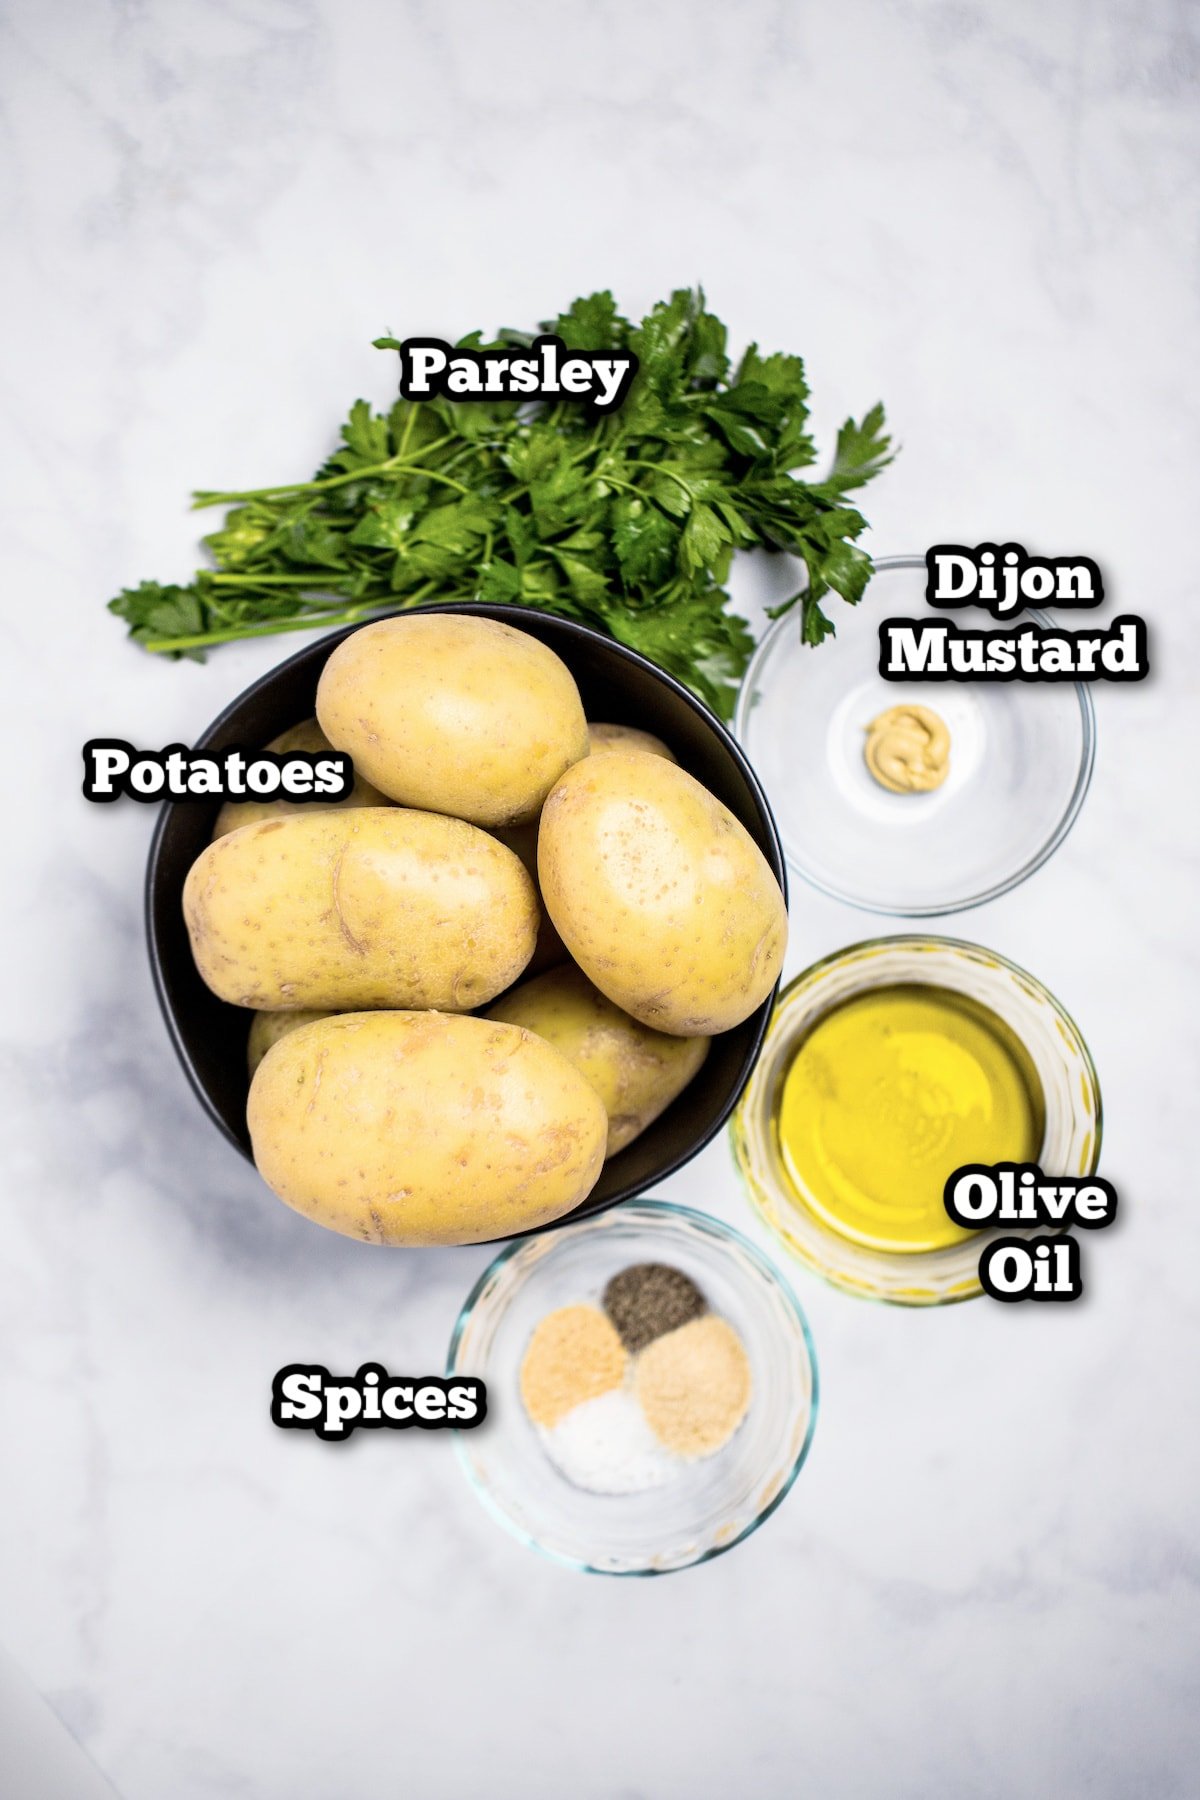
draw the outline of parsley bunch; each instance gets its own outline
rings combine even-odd
[[[610,292],[592,294],[543,327],[579,350],[630,349],[640,365],[623,407],[602,417],[578,402],[398,401],[384,414],[358,399],[341,431],[341,445],[311,480],[242,492],[199,492],[196,507],[228,507],[223,525],[203,541],[213,561],[186,586],[144,582],[108,602],[145,650],[202,657],[207,647],[238,638],[356,622],[380,611],[438,601],[473,600],[519,604],[583,620],[649,656],[728,718],[754,642],[748,623],[730,611],[726,584],[734,550],[761,547],[790,553],[804,562],[808,582],[777,611],[800,604],[802,637],[815,646],[834,629],[821,604],[830,592],[856,604],[872,569],[856,541],[866,522],[846,498],[891,459],[882,406],[842,425],[831,470],[820,482],[797,477],[816,457],[806,426],[808,390],[801,358],[749,348],[734,368],[727,353],[725,325],[705,307],[703,292],[683,289],[655,306],[637,327],[618,314]],[[503,331],[496,344],[530,343],[531,335]],[[462,341],[482,348],[481,333]]]

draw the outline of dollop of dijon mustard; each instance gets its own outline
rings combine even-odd
[[[919,705],[909,704],[891,707],[873,719],[866,729],[865,758],[869,772],[881,786],[894,793],[928,792],[938,788],[945,780],[949,769],[950,735],[944,722],[933,710]]]

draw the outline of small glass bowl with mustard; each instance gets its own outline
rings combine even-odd
[[[945,622],[946,615],[926,600],[927,571],[923,556],[878,557],[864,605],[839,609],[836,635],[815,652],[803,642],[795,612],[788,612],[764,635],[750,663],[739,697],[734,730],[768,793],[789,868],[828,895],[871,911],[927,918],[973,907],[1009,891],[1041,867],[1069,833],[1086,796],[1094,764],[1095,724],[1091,697],[1085,682],[887,680],[880,672],[880,621]],[[1049,625],[1050,617],[1032,607],[1006,620],[1006,630]]]
[[[784,989],[732,1126],[735,1157],[754,1204],[768,1226],[800,1260],[845,1291],[904,1304],[929,1306],[978,1295],[979,1235],[952,1222],[941,1200],[947,1177],[967,1163],[1034,1162],[1049,1176],[1089,1176],[1097,1167],[1103,1125],[1099,1082],[1087,1045],[1071,1017],[1039,981],[992,950],[955,939],[904,935],[860,943],[814,965]]]

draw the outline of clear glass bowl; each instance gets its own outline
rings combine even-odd
[[[1040,1078],[1045,1104],[1045,1129],[1038,1161],[1046,1175],[1087,1177],[1097,1168],[1102,1134],[1102,1109],[1098,1079],[1086,1042],[1063,1007],[1033,976],[994,952],[974,944],[946,938],[899,936],[860,943],[817,963],[790,983],[780,997],[760,1058],[731,1125],[734,1155],[753,1203],[768,1226],[802,1262],[840,1288],[859,1295],[909,1305],[932,1305],[972,1298],[981,1292],[978,1276],[979,1243],[976,1236],[935,1252],[893,1253],[861,1246],[840,1235],[806,1206],[783,1165],[775,1122],[780,1088],[798,1044],[820,1017],[855,993],[903,983],[947,988],[969,996],[999,1016],[1023,1043]]]
[[[691,1209],[654,1201],[632,1201],[602,1215],[535,1238],[513,1242],[491,1263],[464,1304],[451,1340],[447,1374],[480,1377],[487,1383],[488,1411],[484,1425],[456,1435],[459,1454],[471,1482],[489,1509],[521,1542],[572,1568],[591,1573],[644,1576],[679,1570],[729,1550],[761,1525],[787,1495],[806,1457],[817,1417],[818,1383],[815,1355],[804,1314],[785,1281],[768,1259],[735,1229]],[[600,1496],[574,1487],[551,1463],[519,1399],[519,1369],[533,1328],[548,1311],[584,1300],[598,1303],[605,1284],[619,1269],[644,1261],[663,1261],[684,1270],[742,1337],[752,1370],[750,1410],[729,1443],[715,1455],[687,1466],[672,1481],[642,1493]]]
[[[923,557],[879,558],[863,605],[837,609],[837,635],[815,650],[801,643],[797,613],[786,614],[762,639],[741,688],[734,729],[769,796],[789,866],[821,891],[865,909],[921,918],[971,908],[1013,888],[1040,866],[1066,837],[1087,793],[1094,760],[1094,711],[1086,685],[1068,682],[888,682],[878,674],[879,624],[884,618],[947,619],[925,601],[926,567]],[[951,736],[950,771],[942,787],[925,794],[889,794],[869,774],[864,758],[865,727],[881,712],[907,701],[928,706],[944,719]],[[1011,628],[1051,622],[1031,608],[1011,618]],[[981,612],[975,623],[993,623]]]

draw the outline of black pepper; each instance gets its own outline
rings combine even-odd
[[[627,1268],[612,1277],[605,1287],[602,1305],[628,1351],[634,1355],[657,1338],[691,1321],[707,1311],[707,1303],[699,1288],[682,1270],[660,1263],[644,1263]]]

